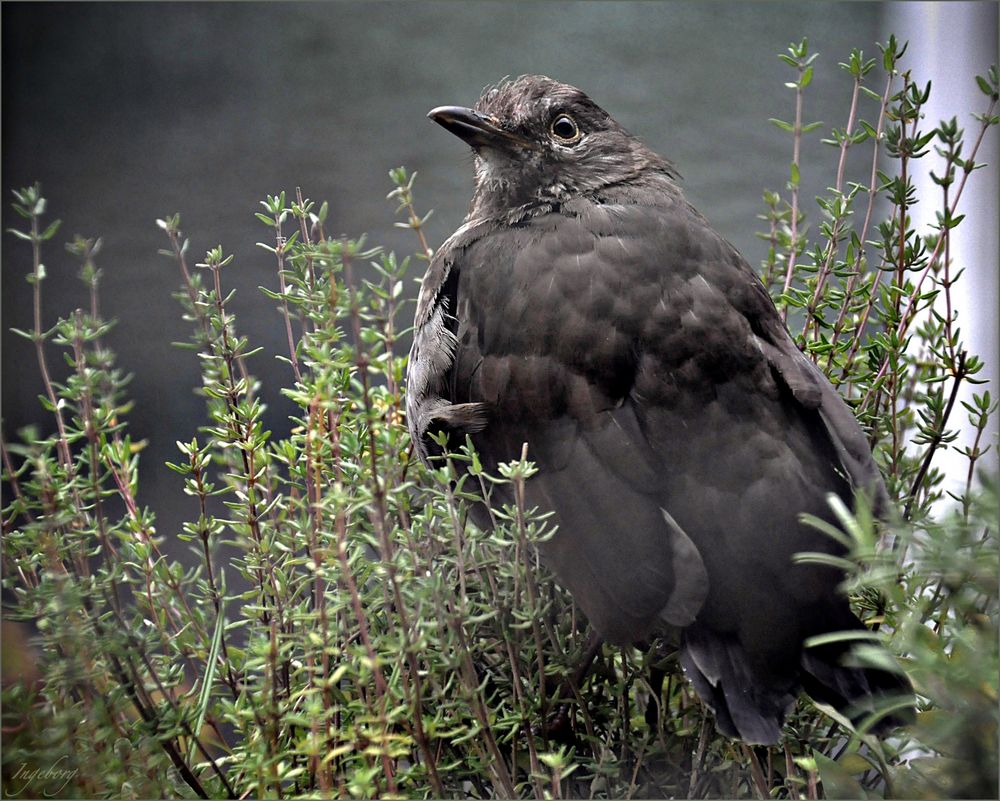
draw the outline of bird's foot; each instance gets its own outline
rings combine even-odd
[[[554,714],[549,717],[543,724],[541,731],[542,738],[547,741],[570,746],[576,744],[576,735],[573,729],[569,703],[561,703]]]

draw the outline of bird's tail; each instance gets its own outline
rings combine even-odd
[[[701,699],[714,712],[718,729],[727,736],[742,739],[745,743],[770,745],[778,742],[785,717],[794,705],[798,690],[794,673],[781,676],[755,665],[735,634],[716,632],[696,624],[683,631],[680,658],[682,666]]]
[[[884,649],[877,646],[876,658],[886,666],[861,665],[851,653],[854,639],[804,648],[801,662],[802,670],[801,679],[804,690],[814,701],[831,706],[857,725],[875,716],[868,729],[879,736],[885,736],[897,727],[910,724],[915,720],[914,692],[910,681],[895,664],[894,658]]]
[[[878,717],[868,728],[883,737],[895,728],[912,722],[914,717],[914,695],[909,680],[888,663],[893,659],[885,650],[879,653],[887,662],[886,668],[855,666],[848,659],[853,641],[838,641],[803,649],[799,670],[780,671],[775,664],[766,669],[750,656],[736,635],[710,631],[696,624],[683,632],[680,662],[700,697],[714,711],[718,728],[725,734],[753,744],[774,744],[779,741],[784,720],[796,700],[800,687],[815,701],[833,707],[858,725],[874,714]],[[853,623],[844,628],[865,628],[852,616]]]

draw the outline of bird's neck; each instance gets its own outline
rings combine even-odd
[[[677,181],[680,177],[671,164],[658,158],[637,165],[636,169],[581,189],[564,185],[558,182],[521,189],[498,178],[489,177],[481,170],[477,172],[477,186],[465,221],[495,220],[508,224],[547,212],[573,200],[589,198],[598,199],[619,189],[640,190],[647,189],[653,198],[662,194],[681,195]]]

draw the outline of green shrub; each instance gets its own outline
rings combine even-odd
[[[251,367],[258,352],[239,334],[225,278],[233,259],[216,247],[192,271],[178,216],[159,221],[183,280],[179,297],[201,367],[206,423],[179,445],[174,469],[190,519],[179,532],[158,532],[138,496],[138,450],[127,429],[126,377],[103,341],[112,324],[98,315],[99,239],[71,242],[92,302],[46,331],[41,326],[42,247],[57,235],[37,186],[16,192],[15,209],[28,226],[13,233],[31,246],[36,326],[22,335],[34,343],[55,431],[25,430],[3,441],[5,637],[3,779],[5,796],[87,797],[549,797],[827,797],[874,795],[995,797],[997,788],[997,500],[995,471],[976,484],[976,465],[989,448],[983,433],[996,405],[986,389],[965,407],[977,439],[965,450],[969,480],[948,506],[935,459],[954,445],[957,389],[978,380],[982,362],[965,350],[949,298],[962,270],[947,257],[963,188],[975,169],[981,133],[996,123],[997,69],[977,79],[988,102],[970,145],[953,119],[921,131],[926,92],[897,67],[903,49],[891,38],[878,61],[854,52],[843,66],[852,79],[849,120],[829,138],[837,162],[814,235],[807,230],[796,155],[784,193],[765,193],[768,254],[761,273],[805,351],[841,386],[868,432],[900,514],[886,525],[840,510],[843,527],[827,531],[852,545],[847,586],[861,615],[901,658],[921,697],[917,724],[883,743],[803,698],[790,721],[782,748],[751,748],[721,737],[682,675],[669,640],[647,650],[602,648],[586,677],[576,673],[589,643],[588,629],[569,598],[538,563],[535,543],[553,533],[545,518],[522,504],[492,509],[496,529],[483,533],[466,519],[465,500],[503,481],[518,491],[535,470],[529,455],[487,476],[468,447],[433,471],[414,461],[403,421],[404,340],[412,313],[404,292],[414,264],[430,257],[406,170],[392,170],[392,197],[420,246],[411,260],[326,234],[327,207],[280,193],[261,204],[277,269],[274,299],[288,344],[289,386],[281,390],[298,408],[288,437],[271,437]],[[782,56],[795,72],[796,124],[774,121],[798,143],[819,126],[800,122],[814,57],[802,41]],[[938,197],[914,197],[912,176],[932,147],[947,159]],[[845,174],[846,152],[857,146],[872,150],[871,173],[856,183]],[[907,212],[917,200],[941,208],[934,231],[914,231]],[[182,565],[160,550],[166,537],[187,541],[194,559]],[[47,363],[56,348],[70,365],[66,381],[56,381]],[[856,659],[878,659],[861,641]]]

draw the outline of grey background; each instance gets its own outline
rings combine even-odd
[[[87,301],[73,260],[61,247],[74,233],[104,237],[103,313],[119,320],[108,340],[124,369],[133,373],[132,437],[145,439],[140,500],[158,513],[160,533],[170,536],[195,509],[163,462],[176,457],[175,439],[190,438],[204,421],[195,354],[170,347],[190,333],[171,294],[180,282],[175,264],[156,253],[167,241],[153,220],[178,210],[194,262],[217,243],[237,257],[226,276],[240,330],[264,348],[251,367],[263,380],[269,426],[280,436],[292,410],[278,393],[290,370],[272,357],[283,352],[282,331],[274,306],[255,287],[276,285],[273,257],[254,245],[270,236],[253,215],[264,195],[301,186],[307,197],[331,202],[329,229],[407,253],[414,249],[413,235],[395,228],[387,169],[402,164],[417,172],[418,208],[435,210],[427,235],[436,246],[460,223],[471,194],[471,159],[462,143],[425,119],[426,110],[441,104],[472,105],[483,86],[503,76],[536,71],[577,85],[681,170],[689,197],[755,265],[764,256],[765,244],[756,238],[763,188],[784,189],[792,143],[766,120],[792,117],[791,71],[774,56],[804,35],[821,55],[806,101],[806,120],[844,126],[851,80],[837,65],[854,46],[876,55],[886,6],[872,3],[384,3],[178,4],[3,4],[3,226],[12,225],[9,190],[39,180],[63,228],[44,256],[50,277],[44,284],[46,325]],[[9,334],[8,327],[30,328],[30,248],[4,233],[2,270],[3,428],[6,438],[32,419],[50,426],[36,405],[41,388],[30,344]],[[835,166],[836,152],[813,139],[803,152],[803,199],[809,212]],[[53,347],[50,363],[62,364]]]

